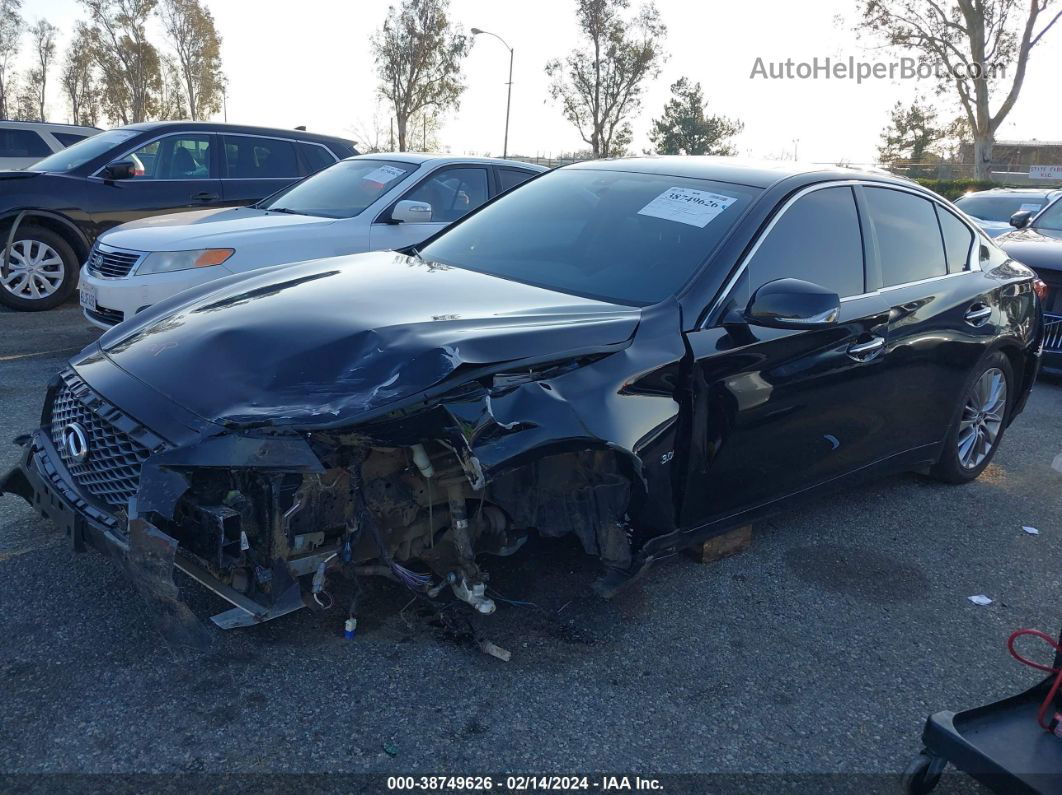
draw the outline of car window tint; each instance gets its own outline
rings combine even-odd
[[[26,158],[31,157],[41,158],[51,154],[51,150],[42,137],[34,131],[25,129],[0,129],[0,157]]]
[[[171,136],[152,142],[137,150],[131,155],[134,165],[134,180],[175,180],[206,179],[210,177],[210,157],[211,135],[198,134]]]
[[[68,147],[83,140],[89,136],[83,134],[79,134],[51,131],[51,133],[64,147]]]
[[[452,168],[442,170],[429,177],[401,199],[406,200],[426,202],[432,205],[432,222],[452,222],[457,220],[486,202],[488,198],[488,178],[486,168]]]
[[[816,190],[800,198],[783,213],[759,246],[748,265],[753,290],[770,281],[785,278],[795,278],[814,283],[836,292],[841,297],[858,295],[864,292],[864,255],[858,214],[852,189],[847,186]]]
[[[304,163],[306,167],[306,173],[314,173],[336,162],[336,158],[325,147],[314,144],[303,143],[299,143],[298,146]]]
[[[498,173],[499,187],[499,192],[505,192],[534,176],[534,172],[511,168],[499,168],[497,172]]]
[[[948,273],[941,234],[932,202],[912,194],[896,190],[868,187],[865,192],[870,214],[875,227],[881,264],[883,286],[892,286],[944,275]]]
[[[357,216],[386,193],[394,189],[417,169],[413,164],[394,161],[356,158],[336,163],[263,200],[258,207],[332,218],[347,218]]]
[[[242,179],[296,177],[300,175],[293,142],[275,139],[226,135],[224,139],[224,147],[227,178]]]
[[[961,272],[967,269],[971,247],[974,240],[974,234],[967,226],[951,213],[940,206],[936,207],[944,240],[947,263],[949,273]]]

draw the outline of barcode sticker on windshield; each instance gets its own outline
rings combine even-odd
[[[700,190],[677,187],[671,187],[637,212],[642,215],[664,219],[703,228],[717,216],[735,202],[735,198]]]
[[[371,182],[382,187],[391,181],[405,174],[404,170],[391,166],[385,165],[377,168],[362,178],[363,180]]]

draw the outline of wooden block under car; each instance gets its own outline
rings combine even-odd
[[[748,524],[734,529],[687,548],[685,552],[699,563],[711,563],[745,551],[751,543],[752,525]]]

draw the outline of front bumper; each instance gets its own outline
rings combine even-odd
[[[201,623],[180,600],[173,576],[175,568],[231,603],[233,608],[213,617],[214,623],[223,628],[248,626],[285,615],[304,606],[298,582],[271,605],[262,605],[237,592],[214,577],[181,549],[177,541],[141,517],[126,518],[113,515],[100,504],[83,496],[74,484],[46,432],[39,429],[23,440],[24,449],[20,463],[0,479],[0,496],[6,493],[20,496],[45,518],[50,520],[62,530],[73,550],[79,552],[92,548],[108,556],[122,567],[142,596],[156,608],[155,618],[165,636],[182,644],[202,647],[210,642]]]
[[[79,286],[84,291],[93,291],[96,301],[97,310],[82,309],[86,319],[95,326],[106,329],[131,318],[141,311],[181,292],[233,274],[222,266],[218,266],[139,276],[135,274],[120,278],[102,278],[91,273],[85,265],[81,270]]]

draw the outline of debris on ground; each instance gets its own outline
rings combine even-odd
[[[976,595],[968,597],[969,601],[970,601],[977,605],[984,606],[989,605],[993,603],[992,599],[984,595]]]
[[[1037,528],[1029,526],[1023,526],[1022,528],[1024,532],[1030,535],[1039,535],[1040,531]]]
[[[481,651],[500,660],[507,662],[511,660],[511,652],[501,647],[486,639],[481,639],[478,644]]]

